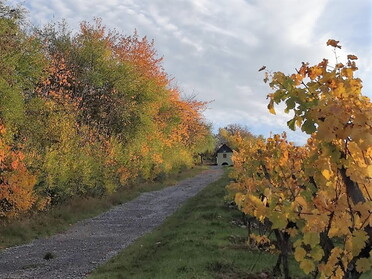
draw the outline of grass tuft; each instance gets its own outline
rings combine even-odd
[[[43,259],[46,260],[50,260],[56,257],[55,256],[52,252],[48,252],[44,255]]]

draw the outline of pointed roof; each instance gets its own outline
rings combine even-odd
[[[232,153],[233,151],[230,147],[225,144],[223,144],[217,151],[216,153]]]

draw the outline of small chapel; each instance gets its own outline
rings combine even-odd
[[[229,166],[233,165],[232,159],[231,158],[233,154],[233,150],[228,146],[225,144],[224,144],[217,150],[216,154],[218,155],[216,157],[217,161],[217,165],[222,166]]]

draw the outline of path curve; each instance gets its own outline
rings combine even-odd
[[[223,170],[216,168],[212,168],[194,177],[181,181],[177,185],[157,191],[144,193],[137,198],[114,208],[96,217],[81,221],[63,233],[47,238],[35,240],[29,244],[6,249],[0,253],[0,278],[59,278],[68,279],[83,278],[96,267],[111,258],[138,238],[158,226],[183,203],[202,189],[222,176]],[[48,252],[53,254],[54,258],[47,260],[42,259]]]

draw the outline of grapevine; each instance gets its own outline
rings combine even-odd
[[[236,181],[228,187],[235,195],[235,201],[243,212],[254,216],[263,222],[270,222],[272,228],[290,236],[295,258],[304,272],[322,278],[357,278],[364,272],[372,268],[371,246],[372,232],[372,200],[372,104],[368,98],[361,94],[362,81],[354,75],[357,68],[355,55],[348,55],[346,64],[338,63],[332,68],[326,59],[314,66],[304,63],[294,74],[286,75],[280,72],[266,73],[265,82],[269,80],[273,93],[268,95],[269,101],[268,108],[270,112],[275,114],[275,105],[285,103],[286,107],[285,112],[292,112],[293,116],[287,123],[289,128],[293,130],[299,128],[309,136],[306,146],[298,147],[278,135],[259,142],[240,142],[239,151],[234,155],[235,171],[233,175]],[[335,48],[341,48],[337,41],[331,39],[326,43]]]

